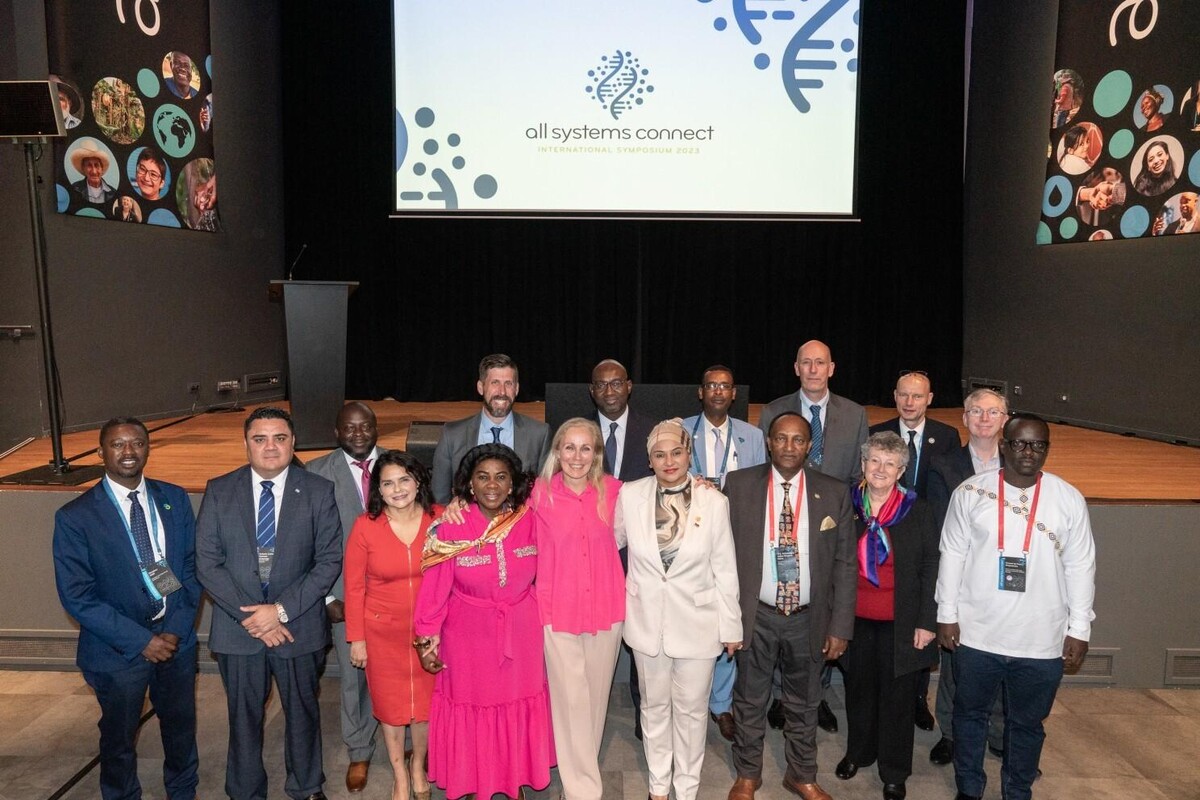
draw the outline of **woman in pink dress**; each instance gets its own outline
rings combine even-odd
[[[427,530],[439,508],[433,505],[428,472],[413,456],[397,450],[380,454],[371,475],[367,512],[357,519],[348,538],[344,563],[346,629],[352,666],[365,669],[374,715],[380,722],[394,775],[392,800],[408,800],[410,787],[415,800],[428,800],[431,792],[424,766],[428,737],[428,720],[434,677],[421,668],[420,659],[412,648],[414,604],[423,578],[420,567]],[[405,727],[412,738],[412,761],[405,765]]]
[[[524,785],[540,790],[548,785],[554,756],[546,675],[542,652],[542,632],[533,584],[537,568],[536,522],[525,506],[532,485],[514,451],[501,444],[484,444],[467,451],[453,481],[455,496],[471,498],[461,524],[443,523],[430,530],[423,560],[424,578],[417,600],[414,643],[426,668],[437,673],[430,714],[429,777],[453,800],[472,793],[483,800],[498,792],[516,798]]]

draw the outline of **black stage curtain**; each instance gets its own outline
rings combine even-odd
[[[830,343],[837,367],[831,388],[859,402],[888,404],[899,369],[929,370],[940,406],[961,400],[963,205],[962,175],[965,3],[874,0],[862,1],[858,223],[522,220],[398,220],[387,217],[392,205],[392,104],[390,3],[350,0],[337,4],[299,0],[283,6],[286,263],[307,245],[293,278],[361,281],[351,301],[347,393],[351,397],[428,401],[474,398],[477,360],[487,352],[508,352],[522,367],[522,400],[541,399],[544,382],[585,381],[594,362],[612,356],[625,362],[636,382],[697,382],[704,366],[721,361],[752,388],[751,402],[764,402],[798,388],[792,368],[797,345],[813,337]]]

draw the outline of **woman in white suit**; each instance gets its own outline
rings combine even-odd
[[[634,652],[641,690],[641,721],[651,800],[665,800],[673,785],[677,800],[695,800],[707,736],[707,706],[716,656],[724,650],[729,658],[741,645],[742,632],[735,556],[726,497],[713,488],[698,486],[689,474],[691,437],[678,419],[663,421],[652,430],[646,445],[654,475],[622,486],[615,513],[615,529],[619,547],[629,547],[624,638]]]

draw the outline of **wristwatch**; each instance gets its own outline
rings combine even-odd
[[[277,611],[277,618],[280,623],[288,623],[289,618],[281,602],[276,602],[275,607]]]

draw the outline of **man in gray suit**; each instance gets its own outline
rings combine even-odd
[[[342,568],[342,536],[332,483],[305,470],[291,468],[295,437],[290,415],[281,409],[261,406],[246,418],[244,432],[249,464],[208,482],[197,521],[196,564],[199,581],[214,603],[208,648],[215,654],[228,698],[229,736],[225,791],[232,800],[266,800],[267,775],[262,763],[264,711],[273,675],[285,718],[286,795],[294,800],[325,800],[317,683],[331,635],[324,601]]]
[[[310,462],[308,470],[333,482],[343,533],[342,552],[355,521],[364,511],[368,500],[371,470],[382,450],[376,447],[378,435],[376,415],[370,407],[356,400],[343,406],[336,419],[335,432],[339,448]],[[367,784],[369,766],[375,749],[375,738],[379,723],[374,717],[364,671],[351,666],[348,642],[345,635],[343,581],[340,574],[326,603],[339,665],[341,688],[341,730],[350,761],[346,777],[347,790],[353,793],[361,792]]]
[[[443,504],[449,501],[454,474],[465,452],[477,445],[497,442],[512,448],[518,455],[526,471],[539,471],[549,451],[550,433],[546,424],[512,411],[512,406],[519,391],[519,375],[516,363],[506,354],[491,354],[480,361],[477,389],[483,401],[481,413],[445,424],[435,450],[432,477],[432,491],[436,502]]]
[[[729,472],[724,490],[729,499],[738,574],[744,646],[736,655],[737,671],[733,695],[733,713],[736,725],[732,756],[737,775],[728,800],[752,800],[761,783],[764,739],[776,664],[782,668],[786,773],[783,788],[807,800],[829,800],[829,795],[816,783],[817,765],[816,729],[822,662],[841,656],[853,634],[857,579],[857,538],[847,485],[804,466],[811,441],[808,423],[795,411],[784,411],[773,420],[767,439],[770,463]]]

